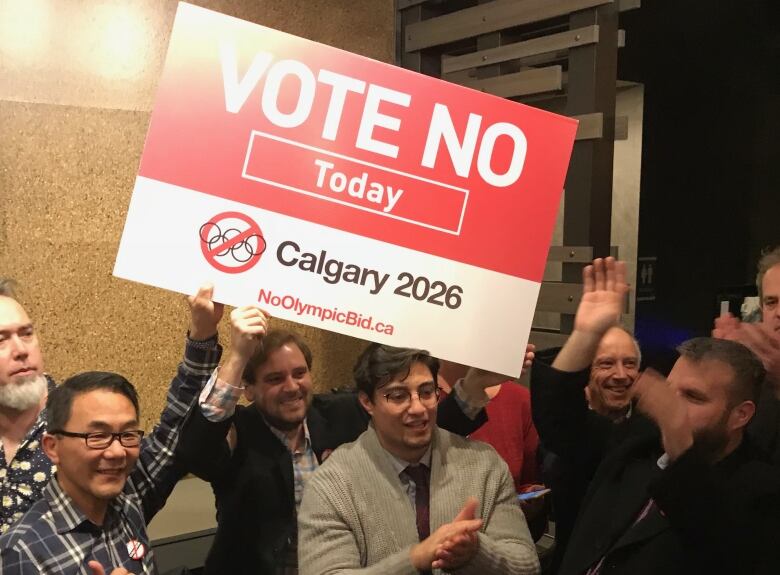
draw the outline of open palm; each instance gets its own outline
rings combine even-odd
[[[595,259],[592,265],[583,268],[583,295],[575,317],[575,330],[601,334],[618,321],[624,306],[625,296],[629,289],[626,280],[625,263],[610,257],[604,259]]]

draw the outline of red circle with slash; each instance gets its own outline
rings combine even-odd
[[[266,248],[266,243],[259,225],[253,220],[247,216],[238,212],[223,212],[213,217],[201,227],[199,233],[202,252],[208,263],[218,270],[227,273],[241,273],[250,269],[256,265]],[[217,257],[226,256],[229,250],[233,255],[233,250],[240,245],[251,247],[248,241],[252,237],[257,237],[258,250],[251,253],[248,260],[236,260],[238,265],[230,266],[218,261]],[[246,224],[247,228],[230,238],[223,237],[219,223],[231,219],[236,219]],[[217,243],[207,239],[215,228],[220,232]]]

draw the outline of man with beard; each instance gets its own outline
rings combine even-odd
[[[307,480],[331,452],[341,444],[352,441],[366,429],[368,417],[354,393],[312,394],[312,354],[302,337],[285,330],[272,330],[267,333],[267,317],[258,307],[249,306],[234,310],[231,315],[232,333],[230,355],[201,394],[200,408],[193,412],[183,427],[177,453],[188,470],[212,484],[216,496],[218,528],[213,545],[206,560],[205,572],[209,574],[284,574],[297,572],[297,514]],[[441,425],[465,435],[478,427],[486,420],[475,396],[484,395],[483,376],[473,374],[438,409]],[[248,407],[236,405],[242,393],[251,403]]]
[[[14,297],[12,281],[0,279],[0,534],[5,533],[40,496],[55,468],[40,446],[45,429],[46,413],[44,407],[48,390],[53,388],[54,382],[43,373],[43,361],[39,342],[33,325],[27,313]]]
[[[766,453],[770,454],[774,463],[780,464],[780,246],[762,255],[758,263],[758,271],[756,281],[761,306],[762,320],[759,324],[744,323],[729,314],[717,318],[712,336],[739,342],[748,347],[761,359],[767,371],[767,383],[759,401],[756,417],[747,430],[751,437]]]
[[[573,332],[551,366],[536,356],[532,393],[534,416],[542,440],[569,465],[594,472],[585,477],[590,483],[559,572],[563,575],[763,573],[776,572],[777,517],[780,512],[780,475],[754,448],[743,432],[753,415],[765,372],[758,358],[741,344],[709,338],[693,339],[679,346],[680,356],[666,380],[655,372],[644,373],[633,386],[639,412],[619,426],[587,409],[584,396],[589,370],[601,337],[618,321],[627,287],[624,264],[611,259],[595,261],[583,271],[583,297],[577,311]]]

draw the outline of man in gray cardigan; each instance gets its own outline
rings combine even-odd
[[[307,482],[299,515],[299,575],[363,573],[416,575],[421,572],[448,572],[456,569],[463,574],[538,574],[539,563],[528,528],[519,506],[507,465],[489,445],[452,435],[436,426],[436,407],[439,391],[435,383],[439,362],[425,351],[370,344],[355,365],[355,379],[361,403],[373,419],[369,428],[354,442],[338,448]]]

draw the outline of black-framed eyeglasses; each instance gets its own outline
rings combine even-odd
[[[421,404],[428,406],[435,404],[438,400],[441,390],[439,386],[431,384],[432,385],[423,385],[414,392],[417,396]],[[383,394],[387,402],[396,406],[406,406],[411,404],[412,392],[404,388],[395,388]]]
[[[91,449],[106,449],[112,444],[114,440],[118,440],[123,447],[132,448],[139,446],[144,435],[144,430],[130,430],[116,433],[108,432],[91,432],[87,433],[71,432],[63,430],[48,431],[53,435],[61,435],[66,437],[83,438],[87,447]]]

